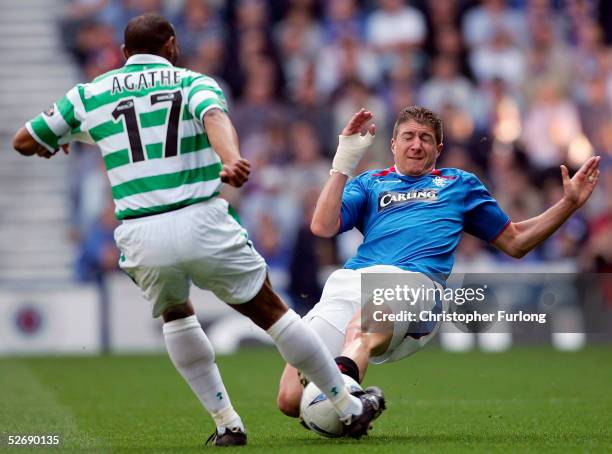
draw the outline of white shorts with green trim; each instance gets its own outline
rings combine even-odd
[[[356,270],[346,269],[340,269],[331,274],[324,287],[320,302],[309,311],[304,318],[319,335],[334,357],[340,355],[342,351],[347,328],[352,318],[361,308],[361,273],[402,273],[407,275],[407,280],[415,289],[421,286],[441,288],[440,284],[436,283],[423,274],[404,270],[394,266],[386,265],[377,265]],[[435,335],[439,329],[440,323],[431,324],[430,328],[425,332],[420,331],[418,338],[408,333],[414,332],[415,327],[406,321],[400,322],[395,321],[393,325],[393,334],[388,348],[381,356],[371,357],[369,363],[378,364],[400,360],[416,352],[425,346]],[[395,306],[393,312],[412,308]],[[443,301],[438,302],[443,307]]]
[[[249,241],[246,230],[228,213],[228,203],[223,199],[216,197],[209,200],[170,212],[124,221],[114,232],[116,244],[121,252],[120,266],[142,290],[144,296],[152,305],[152,316],[157,317],[173,306],[185,303],[188,299],[191,282],[200,288],[212,291],[219,298],[229,304],[239,304],[251,300],[261,289],[267,273],[266,263]]]

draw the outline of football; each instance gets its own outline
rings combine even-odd
[[[311,382],[305,388],[302,395],[300,406],[300,416],[308,428],[319,435],[332,438],[342,436],[343,430],[343,425],[332,405],[325,395],[315,384]],[[345,385],[351,393],[362,389],[358,382],[348,376],[343,374]]]

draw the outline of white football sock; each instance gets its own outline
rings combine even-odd
[[[215,356],[213,348],[201,327],[195,315],[169,322],[163,324],[163,332],[167,349],[172,362],[213,418],[218,429],[225,427],[240,427],[244,430],[240,417],[234,410],[224,385],[218,368],[215,362]]]
[[[361,414],[363,406],[360,400],[350,394],[345,386],[342,376],[331,355],[315,332],[305,323],[299,317],[293,310],[289,309],[285,314],[270,327],[267,331],[275,343],[282,357],[290,364],[304,373],[308,379],[316,384],[327,396],[341,418]]]

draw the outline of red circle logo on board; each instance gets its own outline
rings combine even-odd
[[[41,313],[37,308],[30,306],[26,306],[19,309],[15,315],[15,324],[21,334],[29,335],[33,335],[39,332],[43,323],[43,317]]]

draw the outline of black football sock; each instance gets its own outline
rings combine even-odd
[[[341,373],[353,378],[356,382],[360,383],[359,374],[359,370],[357,365],[352,359],[345,356],[339,356],[334,359]]]

